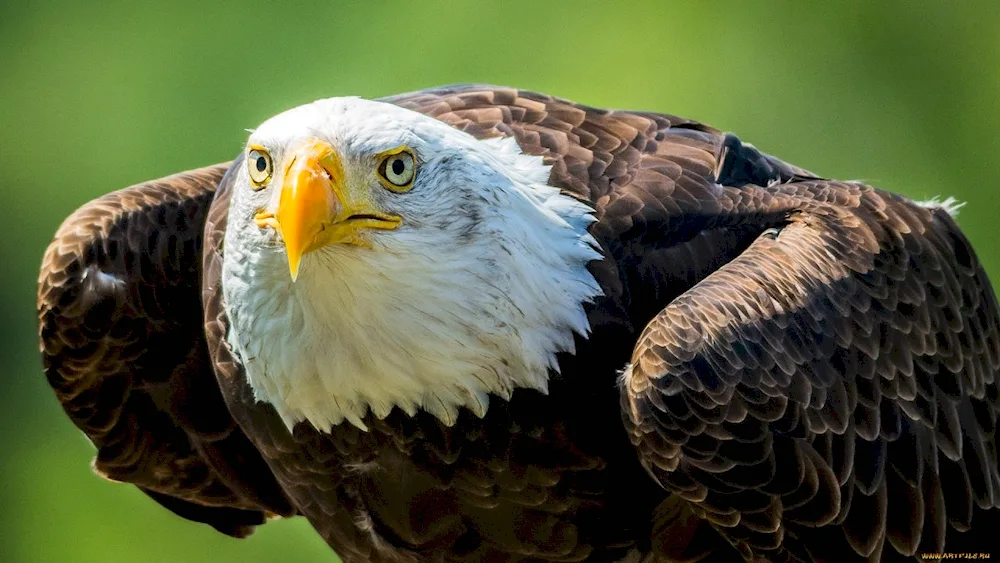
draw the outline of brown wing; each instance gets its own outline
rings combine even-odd
[[[746,557],[852,560],[941,552],[987,551],[996,541],[987,535],[997,526],[1000,485],[996,436],[1000,350],[997,301],[989,282],[970,245],[946,211],[926,208],[856,183],[808,181],[763,188],[744,186],[737,206],[749,213],[785,213],[788,219],[777,229],[764,233],[739,255],[671,302],[645,327],[621,383],[621,399],[627,428],[645,466],[663,486],[684,498]],[[972,527],[980,536],[957,533]]]
[[[108,479],[132,483],[166,507],[184,517],[209,524],[225,534],[243,537],[264,521],[266,513],[288,514],[291,509],[263,461],[229,414],[214,377],[206,347],[200,303],[200,273],[202,228],[217,185],[230,165],[220,164],[127,188],[92,201],[65,220],[44,256],[38,288],[39,331],[45,372],[67,414],[98,448],[94,469]]]

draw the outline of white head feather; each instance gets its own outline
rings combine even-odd
[[[322,431],[346,420],[362,428],[366,411],[385,418],[394,406],[412,414],[421,408],[452,425],[461,406],[483,417],[491,393],[507,399],[516,387],[547,391],[549,370],[557,370],[556,352],[574,352],[574,332],[585,336],[590,328],[582,305],[601,293],[585,264],[601,257],[586,229],[593,220],[590,208],[547,185],[549,170],[540,157],[523,155],[513,138],[480,141],[435,119],[389,104],[353,98],[333,98],[298,107],[270,119],[254,131],[247,143],[265,146],[278,164],[283,152],[305,138],[327,140],[341,156],[346,182],[366,182],[381,208],[404,218],[399,229],[371,232],[372,248],[333,244],[304,255],[297,282],[290,278],[285,251],[276,233],[253,223],[254,213],[276,199],[282,180],[280,166],[263,190],[252,190],[246,167],[237,172],[224,247],[223,292],[230,325],[229,342],[242,363],[257,400],[272,404],[289,427],[304,419]],[[374,175],[376,154],[404,145],[413,150],[419,163],[412,190],[394,194],[381,186]]]

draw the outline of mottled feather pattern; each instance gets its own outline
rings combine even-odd
[[[265,509],[287,513],[290,509],[260,459],[226,409],[214,377],[201,330],[201,313],[198,298],[202,228],[217,183],[229,165],[217,165],[110,193],[78,210],[65,221],[44,256],[38,296],[40,338],[46,375],[67,412],[97,447],[94,469],[108,479],[133,483],[176,513],[208,523],[231,535],[244,536],[264,520]]]
[[[889,550],[908,555],[943,551],[949,526],[959,532],[977,524],[973,513],[997,507],[1000,482],[996,454],[997,305],[984,271],[947,211],[924,209],[861,184],[810,181],[774,186],[766,199],[778,204],[791,199],[796,210],[778,233],[757,239],[743,254],[676,299],[645,327],[623,383],[623,406],[631,436],[645,464],[664,486],[687,499],[745,554],[771,558],[818,557],[841,550],[845,557],[877,560]],[[840,527],[841,535],[814,526]],[[955,544],[973,539],[955,535]]]
[[[972,249],[945,209],[923,207],[860,183],[827,181],[702,124],[668,115],[595,109],[543,95],[493,86],[458,86],[395,96],[385,101],[427,114],[482,139],[513,137],[525,153],[543,156],[552,167],[550,183],[594,208],[598,221],[590,227],[606,258],[589,265],[605,296],[586,308],[593,333],[576,341],[576,355],[562,354],[547,395],[521,389],[507,402],[494,397],[483,419],[463,410],[451,428],[425,413],[365,418],[369,433],[344,424],[326,434],[300,423],[290,433],[271,406],[257,402],[228,346],[219,283],[231,178],[221,179],[226,165],[125,190],[96,201],[67,220],[45,258],[39,292],[42,343],[49,379],[71,417],[100,448],[98,467],[124,467],[116,477],[155,491],[154,498],[183,516],[243,534],[264,512],[304,515],[345,561],[490,560],[605,561],[637,556],[669,561],[897,560],[932,551],[989,551],[985,533],[999,525],[1000,482],[996,437],[1000,348],[996,297]],[[134,366],[190,355],[200,369],[172,366],[173,389],[197,390],[198,413],[216,415],[211,425],[141,382],[166,377]],[[108,268],[106,255],[132,239],[134,258],[153,267]],[[185,355],[176,355],[173,340],[150,340],[150,326],[184,331]],[[174,484],[153,489],[150,474],[166,462]],[[194,309],[200,289],[205,327],[178,313]],[[207,365],[213,365],[219,387],[205,391]],[[221,451],[203,447],[235,438],[241,444]],[[259,464],[232,465],[234,450]],[[211,518],[199,510],[206,506],[231,511]],[[132,307],[106,309],[107,295]],[[156,205],[160,220],[139,222]],[[171,265],[171,277],[147,273]],[[130,415],[137,424],[115,423]]]

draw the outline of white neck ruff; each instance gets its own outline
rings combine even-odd
[[[547,391],[550,370],[558,370],[556,352],[574,352],[574,332],[586,336],[590,328],[582,305],[602,293],[586,264],[601,257],[586,227],[594,220],[588,207],[546,184],[550,171],[540,157],[523,155],[512,138],[477,142],[503,169],[504,184],[475,186],[478,215],[472,232],[420,224],[386,234],[392,243],[370,249],[332,245],[304,256],[298,282],[291,282],[283,247],[244,244],[234,228],[225,234],[223,291],[230,322],[229,342],[243,366],[257,400],[272,404],[288,427],[305,420],[323,432],[346,420],[362,429],[367,410],[382,419],[396,406],[411,415],[422,408],[451,426],[462,406],[482,417],[487,411],[490,393],[508,399],[515,387]]]

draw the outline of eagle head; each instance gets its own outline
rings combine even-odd
[[[546,392],[550,370],[557,370],[556,353],[574,350],[574,333],[586,335],[589,329],[583,305],[601,292],[586,265],[601,256],[587,228],[593,220],[590,207],[548,185],[550,170],[541,157],[523,154],[513,138],[478,139],[434,118],[389,104],[355,98],[333,98],[298,107],[273,117],[252,132],[235,171],[224,248],[223,293],[231,330],[227,340],[242,363],[257,399],[272,404],[289,427],[303,420],[324,431],[345,420],[365,429],[364,416],[386,417],[394,407],[411,414],[422,408],[451,425],[463,407],[482,417],[493,394],[505,399],[519,386]]]

